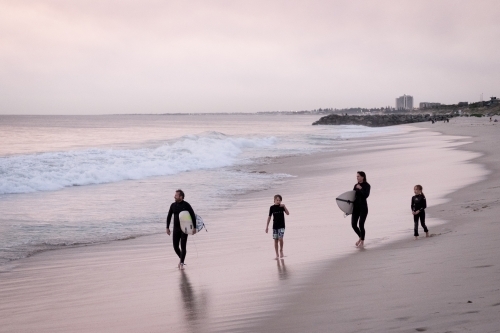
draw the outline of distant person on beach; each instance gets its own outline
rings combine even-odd
[[[414,194],[415,194],[412,198],[411,203],[411,207],[412,213],[414,217],[414,236],[416,241],[419,237],[418,228],[418,224],[420,218],[421,227],[423,227],[425,234],[426,232],[426,237],[429,237],[428,229],[425,223],[425,208],[427,208],[425,195],[423,193],[423,187],[420,185],[416,185],[414,188]]]
[[[282,196],[278,194],[274,196],[274,205],[270,206],[269,215],[267,221],[265,232],[268,233],[268,229],[271,218],[272,215],[273,219],[273,234],[274,244],[276,255],[276,260],[284,257],[283,250],[283,239],[285,231],[285,218],[284,214],[289,215],[289,212],[285,205],[282,202]],[[278,244],[280,247],[280,251],[277,250],[279,249]]]
[[[352,227],[353,229],[359,237],[359,240],[355,243],[356,247],[363,247],[365,238],[365,230],[364,225],[368,214],[368,210],[367,199],[369,197],[371,188],[370,184],[366,180],[366,174],[362,171],[357,171],[357,182],[352,190],[356,191],[355,196],[355,200],[353,204],[353,209],[351,221]],[[358,225],[358,219],[359,221],[359,228]]]
[[[173,238],[173,246],[176,253],[180,259],[178,266],[179,269],[184,269],[186,253],[186,247],[188,235],[183,232],[180,225],[179,214],[183,211],[187,211],[190,215],[193,222],[193,229],[192,233],[193,235],[197,232],[196,225],[196,216],[191,206],[188,202],[184,201],[184,192],[180,189],[175,192],[174,198],[175,202],[171,204],[166,221],[166,232],[169,236],[171,232],[169,228],[170,226],[172,216],[174,217]]]

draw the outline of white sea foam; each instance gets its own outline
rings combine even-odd
[[[155,148],[129,149],[94,149],[21,155],[0,158],[0,194],[25,193],[41,191],[52,191],[71,186],[80,186],[115,182],[123,180],[141,179],[153,176],[171,175],[187,171],[218,168],[234,165],[239,162],[238,158],[245,150],[272,146],[278,140],[274,137],[259,138],[231,137],[215,131],[200,135],[189,135]]]

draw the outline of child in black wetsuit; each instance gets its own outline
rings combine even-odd
[[[420,218],[421,227],[423,227],[425,234],[426,232],[426,237],[429,237],[429,233],[425,223],[425,208],[427,208],[425,195],[422,193],[423,188],[421,185],[415,185],[414,190],[415,195],[412,198],[411,203],[411,207],[412,213],[414,217],[414,236],[417,240],[419,236],[418,229],[418,222]]]

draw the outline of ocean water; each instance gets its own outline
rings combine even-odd
[[[303,115],[255,114],[229,114],[199,115],[117,115],[95,116],[0,116],[0,265],[44,251],[67,247],[96,244],[164,232],[166,215],[176,189],[181,188],[186,192],[186,201],[193,203],[196,212],[203,216],[209,229],[211,218],[222,209],[229,209],[238,195],[271,188],[295,176],[283,173],[267,174],[259,170],[260,165],[274,162],[278,157],[310,154],[322,151],[342,150],[348,139],[370,136],[385,135],[399,130],[395,128],[369,128],[361,126],[311,126],[318,116]]]

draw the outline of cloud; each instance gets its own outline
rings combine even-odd
[[[456,102],[460,100],[477,100],[480,93],[498,94],[500,49],[495,42],[500,38],[500,27],[497,16],[500,6],[497,1],[255,1],[199,1],[189,2],[167,1],[3,1],[0,6],[0,114],[53,114],[199,112],[251,112],[267,110],[296,110],[323,107],[379,106],[392,105],[395,97],[405,93],[414,95],[417,101]]]

